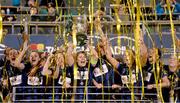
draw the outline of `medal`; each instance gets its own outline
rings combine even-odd
[[[82,82],[81,80],[80,85],[84,85],[83,80]]]

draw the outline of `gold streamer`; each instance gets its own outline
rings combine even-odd
[[[75,98],[75,94],[73,93],[76,93],[77,81],[77,79],[75,79],[73,84],[74,84],[73,86],[73,90],[72,101],[70,102],[74,103]],[[74,68],[74,77],[77,77],[77,69],[78,71],[77,63],[75,62],[74,66],[73,70]]]
[[[73,45],[74,47],[74,52],[76,52],[76,48],[77,42],[76,37],[77,29],[76,22],[75,20],[72,28]],[[76,76],[77,78],[77,71],[78,69],[77,64],[75,59],[74,68],[74,74],[73,72],[75,78]],[[73,85],[74,83],[73,87],[74,85],[73,89],[73,93],[76,93],[77,81],[78,80],[74,80],[74,81]],[[74,103],[75,98],[75,94],[73,94],[72,97],[72,103]],[[73,5],[76,6],[76,0],[73,0]]]
[[[58,13],[59,12],[59,8],[57,0],[55,0],[56,5],[56,9]]]
[[[176,47],[175,38],[175,34],[174,29],[175,31],[174,26],[174,24],[172,18],[172,12],[173,12],[170,7],[171,6],[169,0],[166,0],[169,13],[170,18],[171,30],[172,33],[171,34],[173,42],[174,56],[176,56]]]
[[[101,83],[102,83],[102,88],[101,89],[102,89],[102,99],[104,101],[105,97],[104,97],[104,82],[103,82],[103,77]],[[100,10],[101,9],[101,0],[98,0],[98,8]],[[100,58],[100,69],[102,71],[102,59]],[[103,35],[103,33],[101,34],[101,36],[105,36],[105,35]],[[99,55],[101,54],[99,50],[99,53],[98,53]],[[98,47],[99,49],[100,47]],[[93,9],[93,7],[92,8]],[[101,26],[101,27],[103,27]],[[99,17],[99,16],[98,17]],[[101,23],[101,22],[100,22]],[[102,28],[101,28],[102,29]],[[99,46],[99,45],[98,45]]]
[[[89,0],[90,4],[89,2],[89,10],[88,8],[89,13],[90,25],[90,36],[94,35],[93,34],[93,24],[94,10],[94,0]],[[87,102],[88,98],[86,98],[87,96],[86,97],[88,90],[87,86],[88,88],[88,80],[86,80],[85,86],[84,90],[85,88],[84,93],[84,102],[83,100],[84,103]],[[88,62],[88,72],[90,72],[90,62]],[[90,43],[92,43],[92,39],[91,38]],[[90,51],[90,53],[91,53],[91,52]]]
[[[116,29],[119,37],[121,34],[121,30],[120,32],[121,28],[121,22],[123,21],[121,21],[119,16],[118,9],[120,6],[118,6],[119,7],[114,9],[115,11],[115,16],[117,21],[116,28]],[[120,38],[118,38],[117,43],[119,47],[121,46],[121,42]],[[116,3],[118,5],[120,4],[120,1],[117,0]]]
[[[144,66],[145,64],[144,63],[140,61],[141,60],[141,57],[140,57],[140,51],[139,51],[139,55],[138,55],[139,57],[138,58],[139,59],[137,64],[139,65],[137,69],[139,69],[136,73],[138,74],[140,69],[141,80],[142,79],[142,89],[141,90],[142,90],[142,93],[141,94],[143,95],[141,96],[142,99],[144,97],[144,77],[143,77],[142,64]],[[140,13],[140,17],[142,17],[142,21],[145,22],[144,16],[143,13],[141,12],[141,8],[140,7],[136,9],[139,10],[139,13]],[[144,36],[144,34],[143,33],[146,33],[141,30],[141,28],[139,28],[140,29],[140,34],[139,34],[140,36]],[[140,50],[141,48],[138,49]],[[144,25],[141,25],[144,26]],[[140,47],[140,44],[139,44]],[[138,75],[137,78],[138,78]],[[139,4],[138,5],[139,6]],[[142,38],[143,39],[143,37]],[[143,10],[142,11],[143,11]],[[140,38],[139,39],[140,39]],[[147,62],[147,61],[146,62]],[[139,63],[139,64],[138,63]]]
[[[55,82],[54,78],[55,79],[53,76],[53,92],[52,97],[53,95],[52,99],[52,103],[56,102],[55,101],[54,98],[55,100],[54,96],[55,98],[55,88],[54,86]],[[56,66],[55,67],[56,69]]]
[[[76,30],[73,30],[72,35],[73,35],[73,45],[75,49],[74,50],[76,51],[76,44],[77,44],[77,41],[76,41]],[[77,77],[77,71],[78,71],[77,63],[76,62],[74,63],[74,77]],[[74,83],[73,84],[74,84],[73,93],[76,93],[76,87],[77,87],[77,80],[74,80]],[[73,94],[73,96],[72,96],[72,103],[74,103],[74,100],[75,100],[75,94]],[[76,56],[78,56],[76,55]],[[76,60],[75,60],[76,61]]]
[[[156,0],[153,0],[154,11],[157,11],[156,10]],[[155,12],[155,20],[157,20],[157,13]]]
[[[135,40],[135,47],[136,49],[135,54],[136,68],[136,74],[137,72],[138,71],[140,70],[137,70],[141,68],[140,55],[140,47],[139,49],[140,45],[139,43],[140,37],[141,34],[139,33],[141,32],[140,25],[140,9],[139,0],[137,2],[137,6],[135,7],[137,7],[136,22],[136,27],[134,31],[135,35],[134,34]],[[131,98],[132,102],[134,102],[134,91],[130,91],[132,92],[131,95],[132,93]],[[134,88],[134,85],[131,87]]]
[[[157,96],[158,100],[160,100],[164,103],[164,101],[162,97],[161,85],[159,88],[159,80],[161,79],[160,76],[160,68],[161,70],[159,63],[160,65],[160,60],[159,59],[153,64],[153,68],[155,83],[157,92]],[[153,49],[155,49],[153,51],[155,52],[155,56],[159,55],[158,54],[158,49],[154,47]],[[161,81],[160,82],[161,84]]]
[[[0,43],[2,43],[3,39],[3,22],[1,12],[0,14]]]

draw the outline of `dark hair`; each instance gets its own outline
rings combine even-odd
[[[32,9],[36,9],[37,13],[36,14],[38,14],[38,12],[39,12],[37,7],[36,6],[32,6],[32,8],[31,6],[29,11],[30,13]]]
[[[47,7],[55,7],[55,6],[53,2],[49,2],[47,5]]]

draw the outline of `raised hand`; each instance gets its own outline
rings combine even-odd
[[[65,60],[68,65],[71,66],[74,64],[74,60],[73,55],[74,46],[71,42],[67,44],[67,48],[68,46],[67,51],[66,53],[65,56],[66,59]]]
[[[24,32],[22,34],[22,38],[24,42],[27,41],[29,41],[29,35]]]

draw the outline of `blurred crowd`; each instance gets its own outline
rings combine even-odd
[[[25,15],[29,14],[31,15],[27,15],[31,17],[31,21],[53,21],[55,20],[57,15],[59,14],[56,9],[55,6],[62,7],[66,6],[64,5],[66,4],[62,1],[64,0],[57,0],[57,2],[56,4],[56,0],[23,0],[25,1],[17,0],[12,0],[12,6],[6,6],[8,7],[4,6],[1,10],[1,14],[3,14],[3,20],[6,21],[17,21],[15,20],[19,19],[18,14],[22,14]]]
[[[82,8],[81,9],[83,8],[82,2],[78,3],[80,1],[77,1],[77,5],[80,5],[78,6],[67,4],[70,3],[64,0],[55,0],[21,0],[12,0],[13,7],[3,7],[1,10],[1,14],[6,14],[3,16],[3,20],[6,21],[14,21],[18,20],[19,16],[18,18],[17,14],[29,14],[31,15],[27,15],[31,17],[31,21],[55,21],[60,15],[61,13],[58,9],[57,11],[57,7],[63,7],[67,8],[62,10],[62,14],[66,15],[67,14],[77,14],[75,15],[81,14],[82,11],[78,9]],[[171,17],[169,15],[171,10],[172,16],[173,14],[172,19],[176,20],[179,19],[180,8],[180,4],[175,0],[161,0],[161,2],[157,3],[155,7],[157,7],[155,9],[151,7],[150,8],[146,7],[142,8],[142,10],[141,10],[144,14],[153,14],[150,16],[157,16],[160,20],[164,19],[169,20],[170,18]],[[132,11],[129,11],[129,6],[133,5],[136,8],[136,6],[134,5],[137,5],[134,1],[131,5],[125,0],[122,0],[122,2],[119,1],[118,12],[121,19],[122,14],[123,15],[130,15]],[[130,16],[125,16],[125,18],[121,20],[127,19],[131,17]],[[68,8],[69,6],[78,7],[73,9],[72,8]],[[117,11],[113,8],[112,7],[112,12],[113,10]],[[28,9],[25,9],[25,7],[28,7]],[[144,11],[149,11],[147,12],[144,13]],[[75,13],[75,12],[79,12],[80,13]],[[133,10],[135,10],[134,13],[135,11],[136,13],[136,9]],[[70,1],[73,3],[75,2]],[[149,4],[151,3],[150,1]]]

